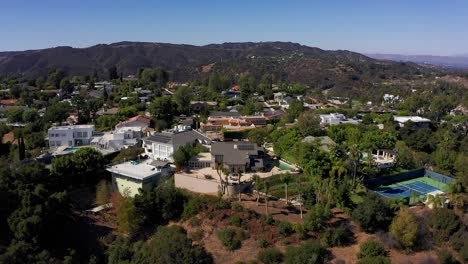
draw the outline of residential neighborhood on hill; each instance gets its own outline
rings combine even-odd
[[[79,264],[261,264],[455,264],[468,263],[468,69],[462,65],[466,62],[468,5],[463,1],[276,1],[3,1],[1,5],[0,31],[0,197],[0,264]],[[384,54],[439,54],[431,56],[379,55]],[[115,42],[118,38],[136,40]]]

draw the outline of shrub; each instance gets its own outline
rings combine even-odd
[[[410,249],[414,247],[417,241],[417,238],[420,227],[417,219],[415,215],[408,209],[401,209],[398,213],[396,217],[394,218],[390,227],[390,231],[391,235],[395,237],[402,246],[407,249]]]
[[[243,208],[241,204],[235,203],[232,204],[232,209],[238,212],[242,212],[244,208]]]
[[[464,228],[460,228],[457,232],[454,233],[450,239],[450,244],[454,250],[459,251],[460,251],[464,244],[468,244],[468,232],[465,231]]]
[[[435,208],[432,212],[429,218],[429,226],[435,230],[435,235],[436,240],[441,241],[446,241],[450,236],[452,234],[459,228],[460,224],[460,220],[458,216],[451,210],[446,208]]]
[[[326,225],[328,220],[332,217],[332,213],[329,208],[329,207],[318,204],[315,204],[310,210],[307,214],[306,218],[304,222],[307,229],[311,231],[319,231],[323,229]]]
[[[187,219],[190,217],[194,216],[203,211],[208,209],[212,205],[214,210],[223,209],[227,209],[231,207],[229,202],[219,197],[215,197],[207,195],[193,195],[188,201],[185,205],[182,215],[183,219]]]
[[[230,222],[232,226],[233,225],[239,227],[241,227],[242,223],[242,220],[239,215],[233,215],[231,218]]]
[[[322,242],[329,247],[338,247],[347,245],[353,242],[354,240],[354,235],[349,229],[346,225],[342,224],[333,230],[329,229],[322,233],[321,238]]]
[[[201,220],[199,218],[195,217],[194,217],[190,219],[188,224],[192,227],[197,227],[201,225]]]
[[[363,243],[360,247],[360,251],[358,252],[357,257],[360,259],[371,257],[376,257],[381,256],[385,257],[387,256],[387,252],[384,247],[381,243],[373,239],[369,239]]]
[[[458,264],[459,262],[454,258],[452,254],[446,251],[441,251],[438,253],[439,259],[439,263],[442,264]]]
[[[358,264],[391,264],[391,262],[389,258],[384,256],[375,256],[373,257],[367,257],[363,258],[358,261]]]
[[[276,248],[268,248],[270,249],[265,249],[259,252],[258,256],[258,260],[263,263],[266,264],[277,264],[282,263],[283,257],[283,253],[279,250]]]
[[[241,248],[242,240],[246,239],[246,234],[241,230],[239,230],[231,228],[227,228],[218,232],[218,237],[226,248],[231,250],[235,250]]]
[[[367,232],[374,232],[379,229],[386,229],[392,220],[393,215],[392,211],[386,202],[378,195],[374,193],[368,193],[365,199],[366,202],[361,203],[356,207],[352,213],[352,217],[360,224],[361,228]]]
[[[468,261],[468,242],[465,242],[463,246],[460,250],[459,252],[461,257],[462,257],[464,261]]]
[[[328,258],[328,253],[325,248],[323,248],[319,242],[315,240],[308,240],[300,246],[295,247],[293,246],[289,246],[286,251],[285,258],[285,263],[290,264],[303,264],[326,263]]]
[[[202,229],[199,229],[195,231],[190,234],[190,238],[195,241],[199,241],[203,239],[204,235],[204,233]]]
[[[274,225],[275,223],[275,222],[274,218],[270,215],[266,215],[265,218],[265,220],[266,224],[270,225]]]
[[[293,226],[293,230],[297,235],[299,239],[305,239],[307,236],[307,231],[304,225],[299,223],[294,223]]]
[[[269,246],[269,242],[266,240],[262,238],[262,239],[259,240],[259,247],[262,248],[267,248]]]
[[[287,236],[291,235],[294,231],[291,223],[286,221],[284,221],[279,224],[279,230],[280,234],[286,237]]]

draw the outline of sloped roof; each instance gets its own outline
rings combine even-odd
[[[211,140],[202,134],[193,130],[185,130],[187,131],[177,132],[160,132],[145,138],[144,140],[146,141],[155,142],[166,144],[179,145],[183,142],[188,142],[186,141],[194,140],[192,141],[198,140],[205,143],[209,143],[210,141]]]
[[[151,118],[141,115],[137,115],[137,116],[131,118],[127,120],[121,122],[116,125],[116,129],[117,128],[124,125],[137,121],[143,122],[148,124],[149,126]]]
[[[0,104],[5,105],[12,105],[16,104],[18,100],[16,99],[3,99],[5,100],[0,100]]]

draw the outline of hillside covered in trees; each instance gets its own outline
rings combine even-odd
[[[270,74],[275,82],[302,83],[314,88],[328,89],[333,87],[350,89],[358,87],[372,87],[373,83],[387,79],[411,79],[424,73],[430,73],[429,70],[414,64],[379,61],[365,56],[361,54],[342,50],[330,51],[289,42],[229,43],[200,46],[158,43],[136,42],[120,42],[107,45],[101,44],[86,48],[58,47],[40,50],[33,50],[14,52],[0,52],[0,74],[23,75],[30,77],[46,76],[53,69],[62,68],[68,76],[97,75],[103,77],[108,75],[108,69],[114,67],[124,76],[137,74],[140,69],[150,67],[160,67],[170,72],[170,79],[174,81],[187,81],[207,77],[213,72],[217,72],[234,76],[240,74],[247,73],[259,78],[265,74]]]

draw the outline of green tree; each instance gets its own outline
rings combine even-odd
[[[152,116],[156,117],[156,119],[165,121],[169,124],[171,124],[174,116],[175,116],[175,107],[170,97],[160,97],[153,100],[149,106],[149,112],[150,112]]]
[[[101,180],[98,184],[96,188],[96,197],[95,201],[97,205],[103,205],[108,203],[110,199],[111,193],[111,187],[109,183],[105,180]]]
[[[23,117],[24,113],[25,112],[23,108],[14,108],[9,110],[8,110],[7,114],[7,118],[8,122],[21,122],[23,121]]]
[[[132,235],[139,231],[143,222],[144,216],[140,214],[136,207],[134,203],[134,199],[128,195],[128,194],[125,190],[123,196],[120,196],[116,205],[114,205],[116,209],[116,219],[118,227],[119,232],[127,233]]]
[[[388,227],[393,217],[393,213],[389,206],[379,195],[372,192],[369,192],[364,199],[365,201],[357,206],[353,211],[352,214],[353,219],[357,221],[361,226],[361,228],[367,232],[374,232],[380,229],[384,229]]]
[[[357,255],[358,259],[363,259],[371,257],[379,257],[381,256],[386,257],[388,254],[383,245],[379,242],[371,238],[367,240],[360,246],[360,250]]]
[[[281,180],[284,185],[285,189],[285,196],[286,204],[289,204],[288,193],[288,187],[291,182],[292,182],[292,178],[290,174],[284,174],[283,176],[282,174]]]
[[[319,242],[311,239],[306,241],[300,246],[295,247],[290,245],[286,250],[285,259],[285,264],[313,264],[326,263],[328,259],[328,254],[325,248],[323,248]]]
[[[329,207],[320,204],[316,204],[311,208],[306,216],[304,223],[306,228],[311,231],[319,231],[324,229],[327,225],[332,216],[332,213]]]
[[[184,168],[187,168],[187,164],[189,160],[197,154],[195,148],[194,150],[194,146],[188,143],[184,146],[180,146],[177,150],[173,155],[174,163],[176,166],[177,170],[180,170]]]
[[[167,227],[159,227],[155,235],[149,240],[149,244],[147,244],[148,260],[149,261],[145,263],[165,264],[189,264],[191,263],[208,264],[214,263],[210,254],[205,251],[203,247],[193,244],[192,240],[188,238],[185,230],[179,226],[174,225]]]
[[[65,72],[61,69],[53,69],[49,74],[47,80],[47,86],[53,89],[58,89],[60,88],[60,84],[62,80],[65,76]]]
[[[267,264],[279,264],[283,262],[284,255],[283,255],[281,251],[276,248],[267,248],[269,249],[265,249],[259,252],[258,256],[258,260],[262,263]]]
[[[303,103],[299,100],[295,99],[294,98],[290,104],[289,103],[289,107],[287,110],[288,115],[287,116],[287,120],[288,122],[292,122],[303,112],[304,108]]]
[[[60,102],[52,105],[46,108],[46,110],[44,114],[44,121],[47,122],[59,122],[63,121],[69,116],[69,112],[71,108],[69,104],[65,102]]]
[[[73,87],[74,87],[72,83],[70,83],[69,79],[66,77],[65,77],[61,79],[60,84],[60,89],[66,93],[70,94],[71,93],[73,92]]]
[[[310,111],[306,111],[299,116],[298,120],[298,124],[299,130],[304,137],[309,136],[320,136],[322,133],[320,125],[320,120],[318,116],[314,113]]]
[[[436,240],[441,241],[446,241],[453,233],[457,231],[461,223],[459,218],[452,210],[445,208],[437,208],[433,209],[428,222],[430,227],[434,229],[435,235]]]
[[[38,110],[32,109],[28,109],[24,111],[22,115],[22,120],[27,123],[33,123],[41,119],[40,118],[40,117],[37,111]]]
[[[191,101],[193,96],[193,92],[191,87],[187,86],[180,86],[182,87],[178,87],[173,97],[174,101],[177,106],[177,109],[179,113],[185,114],[189,114],[190,108],[190,103]]]
[[[390,233],[397,239],[400,244],[408,250],[414,248],[417,242],[417,238],[419,230],[420,230],[419,223],[416,217],[410,210],[406,208],[402,208],[393,220],[390,227]]]
[[[119,78],[118,72],[117,71],[117,67],[115,66],[113,66],[108,69],[109,80],[115,80]]]

